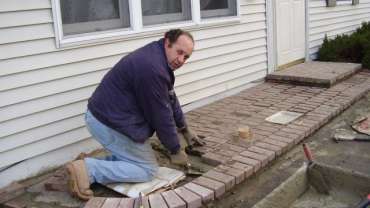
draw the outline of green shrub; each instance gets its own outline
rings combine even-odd
[[[368,50],[365,54],[362,60],[362,64],[363,68],[370,69],[370,50]]]
[[[370,41],[370,22],[366,22],[368,23],[363,23],[361,27],[356,30],[355,32],[350,35],[339,35],[334,38],[329,40],[327,36],[325,36],[323,43],[318,52],[318,56],[317,60],[321,61],[340,62],[345,62],[362,63],[365,68],[365,64],[369,65]],[[367,57],[367,61],[363,59]]]

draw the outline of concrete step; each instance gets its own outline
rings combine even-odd
[[[361,69],[361,64],[350,63],[330,62],[307,62],[290,67],[284,70],[274,72],[266,76],[266,80],[272,82],[286,83],[307,86],[313,86],[324,87],[328,88],[334,85],[342,80],[347,78],[351,76]]]

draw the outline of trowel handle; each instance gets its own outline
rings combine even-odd
[[[313,161],[313,158],[310,150],[307,144],[303,143],[303,149],[306,157],[309,162],[310,163],[314,162]]]

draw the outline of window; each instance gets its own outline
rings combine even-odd
[[[190,1],[184,0],[142,0],[141,3],[142,7],[143,25],[148,25],[168,23],[174,22],[181,21],[191,20],[191,14]]]
[[[127,0],[78,0],[80,1],[72,0],[60,0],[60,4],[62,20],[63,34],[66,35],[71,35],[83,33],[102,31],[114,29],[124,28],[128,28],[130,25],[130,19]]]
[[[70,46],[83,43],[87,44],[100,41],[109,41],[123,36],[132,37],[138,33],[146,34],[147,32],[161,30],[178,27],[191,27],[212,24],[216,24],[227,21],[239,21],[239,0],[51,0],[53,8],[54,27],[56,32],[56,41],[57,47],[64,46]]]
[[[233,16],[237,16],[237,13],[236,0],[200,0],[201,17],[204,18],[213,18],[218,17]]]

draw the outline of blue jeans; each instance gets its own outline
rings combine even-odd
[[[88,109],[85,115],[86,124],[89,131],[98,142],[107,150],[112,154],[104,159],[89,158],[85,158],[85,162],[91,183],[97,182],[103,184],[118,182],[143,182],[150,181],[157,172],[158,167],[155,155],[148,140],[144,143],[137,143],[126,136],[108,127],[96,119]]]

